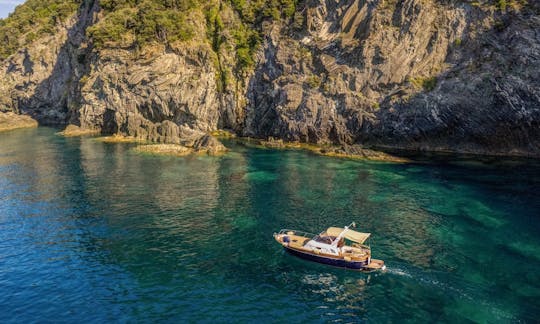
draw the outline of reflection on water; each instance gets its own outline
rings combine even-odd
[[[399,322],[405,318],[418,322],[455,321],[493,322],[534,321],[540,312],[540,221],[540,166],[532,162],[445,160],[406,164],[379,163],[333,159],[295,151],[255,150],[227,142],[233,151],[221,158],[199,157],[174,158],[133,153],[131,144],[106,144],[87,138],[65,138],[54,135],[54,130],[41,128],[0,134],[0,286],[0,320],[17,322],[36,321],[211,321],[222,322],[258,320],[291,321]],[[272,240],[272,233],[282,228],[296,228],[316,233],[331,225],[343,226],[353,221],[359,223],[359,230],[373,233],[372,245],[374,256],[386,260],[388,272],[364,274],[306,262],[289,256]]]

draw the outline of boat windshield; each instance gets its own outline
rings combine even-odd
[[[332,243],[336,238],[336,236],[328,236],[322,235],[318,235],[313,238],[314,241],[327,244],[332,244]]]

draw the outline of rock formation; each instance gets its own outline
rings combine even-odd
[[[37,121],[28,116],[24,115],[16,114],[12,112],[6,112],[4,113],[0,112],[0,132],[5,131],[22,128],[33,128],[38,126]]]
[[[264,48],[260,55],[260,62],[250,85],[245,134],[252,136],[269,136],[301,141],[320,143],[332,142],[359,143],[384,147],[528,155],[538,156],[540,149],[540,17],[536,14],[509,13],[505,15],[484,12],[462,2],[416,1],[307,1],[306,8],[307,28],[291,37],[283,37],[288,27],[274,26],[268,31]]]
[[[194,31],[193,39],[167,44],[154,44],[138,50],[131,45],[101,48],[95,47],[87,29],[103,19],[100,1],[83,1],[76,14],[57,24],[55,33],[29,43],[0,63],[0,110],[28,114],[45,124],[70,124],[107,134],[119,134],[156,142],[183,144],[194,141],[211,144],[205,134],[218,129],[229,129],[243,136],[315,143],[423,150],[442,150],[492,154],[540,156],[540,24],[539,5],[534,1],[513,1],[512,6],[495,8],[489,0],[473,4],[457,0],[300,0],[292,18],[263,19],[258,26],[262,40],[255,55],[252,70],[236,72],[234,66],[239,54],[235,50],[233,29],[244,23],[241,16],[228,1],[219,1],[219,42],[209,40],[208,16],[202,9],[191,11],[187,22]]]

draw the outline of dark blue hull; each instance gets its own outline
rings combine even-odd
[[[293,255],[301,258],[307,260],[320,263],[348,269],[361,270],[365,268],[368,264],[368,260],[364,261],[346,261],[342,259],[338,259],[329,257],[312,254],[285,247],[286,251]]]

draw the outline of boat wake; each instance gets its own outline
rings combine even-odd
[[[516,320],[515,315],[502,308],[500,304],[489,299],[490,287],[485,285],[465,280],[458,274],[439,271],[431,271],[413,267],[409,267],[403,264],[397,265],[387,265],[385,273],[392,276],[401,277],[403,281],[413,281],[429,289],[433,292],[438,292],[447,296],[451,296],[458,301],[456,307],[470,303],[477,305],[488,314],[495,315],[499,319],[505,321],[512,321]],[[454,284],[456,281],[460,283],[459,287]],[[476,319],[473,315],[472,319]]]
[[[465,298],[473,300],[481,293],[478,286],[473,284],[465,285],[462,279],[456,278],[453,274],[436,271],[428,271],[417,268],[400,265],[396,266],[388,265],[385,272],[388,274],[398,276],[412,280],[425,286],[429,286],[438,290],[440,290],[450,295],[458,296],[461,298]],[[458,288],[451,284],[451,282],[461,282],[462,287]]]
[[[461,294],[465,292],[448,284],[447,285],[448,280],[447,276],[451,275],[446,273],[434,271],[428,271],[413,267],[409,267],[401,265],[395,266],[387,265],[385,272],[389,274],[406,278],[410,279],[424,285],[433,286],[439,289],[447,291],[451,291],[458,292]]]
[[[394,275],[402,276],[410,278],[414,277],[410,273],[403,269],[391,267],[390,268],[387,264],[385,272]]]

